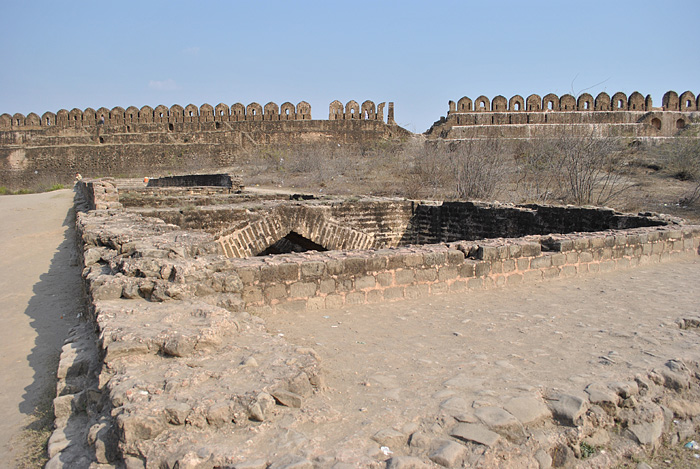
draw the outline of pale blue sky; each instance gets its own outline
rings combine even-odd
[[[397,123],[413,131],[422,132],[447,111],[447,102],[466,95],[470,98],[555,93],[579,93],[586,89],[595,96],[599,91],[651,94],[657,106],[666,90],[700,92],[700,0],[574,1],[484,1],[478,2],[358,1],[118,1],[3,1],[0,13],[0,113],[56,111],[60,109],[99,107],[217,103],[309,101],[314,119],[327,119],[330,101],[395,101]]]

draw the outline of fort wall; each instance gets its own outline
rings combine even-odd
[[[602,137],[671,137],[700,121],[700,102],[692,92],[686,91],[679,96],[675,91],[668,91],[663,98],[661,107],[654,107],[650,94],[645,97],[638,92],[634,92],[628,96],[621,92],[610,95],[603,92],[594,97],[586,92],[576,98],[568,94],[560,96],[550,93],[542,97],[536,94],[524,98],[518,94],[508,99],[499,95],[490,100],[483,95],[474,100],[465,96],[455,102],[450,100],[447,116],[440,119],[425,133],[431,138],[455,139],[494,138],[526,139],[551,137],[560,132],[576,135]]]
[[[332,120],[311,120],[311,107],[303,101],[295,107],[286,102],[280,108],[273,102],[262,107],[257,104],[225,106],[187,106],[127,108],[77,110],[45,114],[39,119],[35,113],[27,116],[3,114],[0,119],[0,185],[27,186],[43,178],[52,178],[52,182],[69,182],[76,172],[93,176],[123,175],[146,171],[144,175],[157,176],[159,171],[198,169],[202,167],[225,167],[234,164],[240,152],[252,149],[259,145],[292,145],[314,143],[332,143],[356,145],[379,140],[409,137],[411,133],[395,125],[392,118],[384,122],[383,103],[376,107],[372,101],[366,101],[359,107],[351,100],[342,113],[336,112]]]

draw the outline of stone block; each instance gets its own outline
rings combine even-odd
[[[305,298],[312,297],[316,295],[317,287],[317,283],[307,282],[295,282],[289,286],[289,296],[293,298],[298,297]]]
[[[362,276],[355,279],[355,290],[362,290],[376,287],[376,279],[372,276]]]
[[[456,280],[456,281],[451,284],[450,284],[449,288],[450,292],[459,292],[463,291],[467,289],[467,281],[465,280]]]
[[[415,272],[412,270],[397,270],[395,273],[395,283],[398,285],[405,285],[413,283],[415,280]]]
[[[346,296],[345,301],[347,305],[358,305],[366,303],[366,292],[349,292]]]
[[[285,298],[287,297],[287,290],[285,284],[274,284],[264,287],[264,293],[265,299],[268,301]]]
[[[411,253],[405,255],[403,259],[403,267],[416,267],[424,264],[423,254],[419,253]]]
[[[566,253],[566,259],[565,263],[568,264],[574,264],[578,263],[579,259],[579,253],[575,251],[571,251]]]
[[[601,272],[605,272],[614,271],[616,267],[616,261],[612,260],[606,260],[599,263],[599,271]]]
[[[526,243],[522,244],[521,253],[522,257],[533,257],[541,255],[541,243]]]
[[[508,257],[511,258],[517,258],[522,256],[523,249],[521,244],[513,243],[515,244],[512,244],[508,245]]]
[[[319,287],[319,291],[321,294],[325,294],[334,293],[336,290],[336,281],[332,279],[324,279],[320,281]]]
[[[241,281],[245,284],[252,284],[260,279],[260,266],[244,266],[236,269]]]
[[[384,290],[384,298],[389,301],[404,298],[404,287],[391,287]]]
[[[376,275],[376,279],[380,286],[389,286],[393,284],[393,274],[389,272],[384,272]]]
[[[588,249],[590,246],[590,239],[588,238],[577,238],[573,240],[574,248],[574,250],[578,251],[582,251]]]
[[[517,285],[522,283],[523,281],[523,274],[517,273],[512,273],[506,277],[506,284],[509,285]]]
[[[597,236],[595,237],[591,237],[589,240],[591,249],[601,249],[606,246],[605,245],[605,238],[603,237]]]
[[[367,271],[366,264],[366,260],[363,258],[348,258],[344,260],[344,268],[343,270],[344,274],[352,275],[365,274]]]
[[[426,266],[436,266],[443,265],[447,263],[447,253],[443,252],[430,252],[423,255],[424,260],[423,264]]]
[[[257,303],[263,301],[263,296],[262,289],[257,286],[245,286],[242,293],[242,298],[244,302],[249,303]]]
[[[375,272],[382,271],[387,269],[387,256],[374,256],[373,257],[366,259],[366,268],[367,272]]]
[[[312,311],[322,310],[325,309],[326,299],[323,297],[310,297],[312,298],[308,298],[306,306],[307,306],[307,310]]]
[[[482,278],[473,278],[467,280],[467,285],[468,289],[472,290],[476,290],[483,289],[484,287],[484,279]]]
[[[465,258],[465,256],[463,252],[458,250],[449,250],[447,253],[447,262],[450,264],[460,264],[464,262]]]
[[[542,271],[540,270],[531,270],[523,273],[523,280],[527,282],[530,282],[542,280],[543,276]]]
[[[577,275],[578,271],[576,266],[574,265],[566,265],[561,267],[561,271],[560,275],[563,277],[573,277]]]
[[[584,251],[584,252],[579,253],[578,258],[580,259],[578,259],[580,263],[589,263],[593,261],[594,257],[592,253],[588,251]]]
[[[279,304],[275,306],[280,310],[287,313],[298,313],[306,311],[307,307],[307,300],[293,300],[291,301],[286,301]]]
[[[341,308],[344,304],[344,296],[336,294],[331,294],[325,297],[325,305],[327,309],[337,309]]]
[[[453,266],[444,266],[439,268],[438,274],[438,278],[441,282],[453,279],[457,277],[458,273],[457,268]]]
[[[528,258],[524,257],[522,258],[518,258],[516,261],[517,270],[522,271],[524,271],[529,270],[530,264],[530,259]]]
[[[475,264],[475,276],[478,277],[482,277],[488,275],[490,271],[490,263],[486,261],[477,261]]]
[[[438,277],[437,271],[433,268],[429,269],[420,269],[415,271],[415,278],[416,282],[422,283],[427,282],[434,282]]]
[[[408,299],[414,299],[429,296],[430,292],[430,286],[426,284],[421,284],[417,285],[410,285],[405,288],[405,297]]]
[[[479,260],[483,260],[487,261],[499,259],[499,253],[497,247],[493,246],[486,246],[480,245],[477,250],[476,254],[474,258]]]
[[[560,254],[553,254],[551,257],[553,267],[554,266],[561,266],[567,263],[567,255],[563,253],[558,253]]]
[[[371,290],[367,292],[367,294],[366,299],[367,303],[373,303],[371,304],[383,302],[382,301],[384,300],[384,295],[383,290]]]
[[[552,268],[543,269],[542,272],[543,278],[547,279],[556,278],[560,275],[560,269],[557,267],[550,267]]]
[[[490,262],[490,268],[489,270],[490,274],[499,274],[503,272],[503,265],[502,261],[498,260],[495,260]]]
[[[332,259],[325,262],[326,270],[329,275],[339,275],[343,273],[344,269],[344,264],[342,260]]]
[[[544,256],[536,257],[530,260],[530,269],[537,269],[548,268],[552,266],[552,261],[551,256],[547,255],[542,255]]]
[[[459,276],[463,278],[470,278],[475,276],[475,263],[471,261],[467,260],[459,267]]]
[[[301,272],[302,278],[315,279],[323,276],[326,271],[326,267],[325,263],[321,262],[306,262],[301,264]]]
[[[430,293],[433,294],[443,294],[449,291],[449,287],[447,283],[445,282],[438,282],[431,285],[430,286]]]
[[[509,273],[515,271],[516,267],[516,260],[512,259],[507,259],[502,262],[502,269],[503,273]]]

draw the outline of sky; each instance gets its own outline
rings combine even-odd
[[[232,1],[127,0],[115,1],[44,0],[20,1],[3,0],[0,15],[0,113],[23,113],[120,106],[211,104],[310,102],[314,119],[326,119],[332,100],[394,102],[396,123],[414,132],[423,132],[448,111],[448,101],[463,97],[547,94],[617,92],[651,94],[656,107],[667,90],[700,92],[700,0],[523,1],[347,1]]]

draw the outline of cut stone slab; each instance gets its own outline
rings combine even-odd
[[[556,394],[548,399],[547,403],[555,417],[563,423],[569,425],[574,426],[578,424],[582,416],[587,409],[587,401],[577,396],[565,394]]]
[[[402,433],[396,430],[392,429],[384,429],[379,431],[372,436],[372,440],[376,441],[378,443],[383,446],[394,448],[405,445],[407,442],[407,437]]]
[[[649,445],[654,446],[661,436],[663,429],[663,419],[659,419],[651,422],[645,422],[629,425],[628,429],[639,443],[643,445]]]
[[[467,442],[473,442],[490,447],[494,446],[500,439],[500,435],[479,424],[459,423],[461,424],[456,425],[450,433],[451,436]]]
[[[593,404],[599,405],[602,408],[610,415],[614,415],[617,407],[620,401],[619,395],[611,388],[601,383],[590,383],[585,390],[589,397],[589,401]]]
[[[430,455],[429,459],[435,463],[447,468],[452,468],[461,467],[467,452],[467,448],[458,443],[451,441],[442,446]]]
[[[277,390],[272,393],[272,395],[277,402],[284,406],[294,408],[300,408],[302,403],[302,397],[295,393],[289,391],[283,390]]]
[[[524,429],[520,421],[510,413],[500,407],[488,406],[484,406],[475,410],[475,415],[484,424],[492,430],[509,439],[514,441],[522,439],[525,435]]]
[[[510,400],[504,405],[505,410],[506,410],[520,421],[523,425],[533,424],[546,419],[551,418],[551,412],[547,406],[542,400],[532,396],[526,396],[524,397],[517,397]]]

